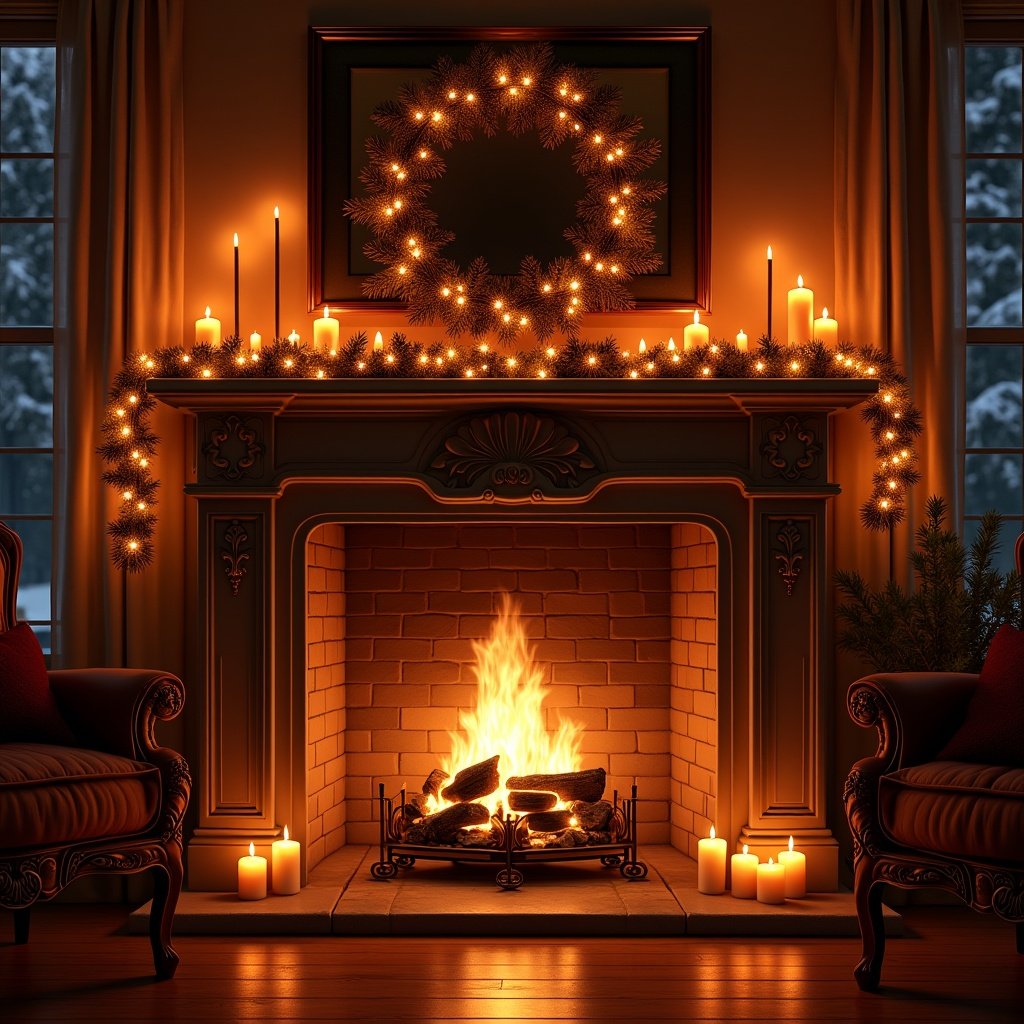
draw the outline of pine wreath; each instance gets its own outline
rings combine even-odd
[[[473,49],[464,65],[442,57],[426,82],[403,86],[398,97],[379,106],[372,119],[387,135],[366,140],[369,161],[360,175],[365,195],[347,201],[344,212],[373,233],[363,252],[385,268],[364,281],[363,290],[370,298],[400,298],[407,304],[410,323],[441,322],[449,335],[489,335],[507,343],[528,329],[542,340],[557,332],[576,337],[583,313],[617,311],[634,307],[627,281],[661,266],[652,230],[655,202],[665,194],[665,183],[642,176],[662,151],[659,140],[641,137],[643,120],[619,113],[619,88],[599,83],[596,71],[557,64],[549,43],[535,43],[499,53],[484,44]],[[576,205],[577,222],[564,231],[576,254],[544,265],[531,255],[523,257],[518,276],[492,276],[484,257],[476,257],[464,270],[442,252],[455,236],[443,228],[429,202],[432,182],[447,170],[441,152],[481,134],[492,137],[501,125],[517,136],[535,130],[546,149],[574,142],[573,168],[586,180],[585,196]]]

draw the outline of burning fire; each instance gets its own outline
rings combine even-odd
[[[575,722],[563,719],[555,733],[548,732],[542,703],[547,692],[541,669],[528,642],[518,608],[506,594],[489,638],[472,644],[476,658],[477,694],[475,709],[460,709],[459,719],[460,733],[451,733],[452,751],[441,767],[453,777],[460,770],[497,755],[502,784],[496,792],[481,800],[495,814],[499,802],[507,809],[508,801],[504,780],[511,776],[578,771],[581,767],[581,729]]]

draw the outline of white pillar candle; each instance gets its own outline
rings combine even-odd
[[[748,336],[741,328],[736,337],[736,341],[737,349],[741,352],[748,352]]]
[[[715,830],[713,826],[710,830],[710,837],[698,840],[698,891],[705,894],[721,894],[725,889],[727,844],[724,839],[715,837]]]
[[[761,864],[757,865],[756,897],[759,902],[769,904],[782,904],[785,899],[785,883],[786,869],[780,864],[775,864],[771,857],[767,864]]]
[[[267,894],[267,861],[264,857],[256,856],[254,843],[249,843],[249,855],[238,859],[238,895],[241,900],[259,900],[265,898]]]
[[[383,332],[377,331],[374,338],[373,347],[373,352],[382,352],[384,348],[384,341],[382,333]]]
[[[700,316],[699,311],[695,311],[693,317],[693,323],[685,326],[683,339],[685,352],[696,346],[709,343],[709,331],[708,327],[700,322]]]
[[[271,853],[271,873],[272,891],[278,895],[289,895],[298,893],[301,887],[300,856],[300,843],[290,839],[287,826],[284,826],[284,839],[273,842]]]
[[[249,342],[250,344],[250,349],[252,353],[259,353],[261,349],[261,336],[259,333],[254,331],[250,336]]]
[[[731,858],[731,890],[733,897],[743,899],[754,899],[757,895],[757,870],[759,861],[757,856],[748,852],[749,848],[745,843],[742,853],[733,854]]]
[[[325,306],[322,318],[313,321],[313,348],[315,352],[324,349],[328,352],[335,350],[337,346],[340,334],[339,320],[330,316],[329,306]]]
[[[207,305],[204,317],[195,320],[195,344],[207,344],[217,348],[221,342],[221,321],[211,316],[211,309]]]
[[[785,868],[785,894],[787,898],[800,898],[806,896],[806,858],[804,854],[798,851],[794,851],[794,838],[789,836],[789,849],[779,852],[779,863]]]
[[[803,286],[803,277],[798,275],[797,287],[788,291],[788,345],[793,346],[803,344],[811,340],[813,325],[813,291]]]
[[[829,317],[828,308],[824,307],[822,311],[822,316],[814,320],[813,335],[815,340],[819,340],[827,347],[836,348],[838,337],[838,325],[835,319]]]

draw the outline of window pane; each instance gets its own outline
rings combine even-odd
[[[966,444],[968,448],[993,447],[997,448],[1020,447],[1024,441],[1022,434],[1022,348],[1017,346],[983,345],[969,345],[967,349],[967,384]]]
[[[52,514],[52,454],[0,454],[0,514]]]
[[[33,629],[39,641],[44,654],[49,656],[52,652],[52,625],[48,623],[44,625],[33,625]]]
[[[0,217],[48,217],[53,215],[53,159],[24,158],[0,160]]]
[[[1021,216],[1022,207],[1022,165],[1019,159],[1000,160],[968,160],[966,172],[966,208],[968,217],[1000,218]]]
[[[51,617],[50,597],[52,534],[52,520],[39,520],[35,521],[15,521],[9,524],[20,536],[24,549],[24,556],[17,599],[17,615],[19,619],[49,621]]]
[[[992,567],[1003,573],[1008,573],[1015,568],[1014,557],[1014,546],[1016,538],[1024,524],[1019,520],[1008,519],[1003,522],[999,534],[999,550],[995,553]],[[976,536],[980,524],[979,520],[967,520],[964,524],[964,536],[965,544],[969,546]]]
[[[1022,230],[1020,224],[967,224],[967,289],[969,326],[1020,326],[1022,322],[1021,295],[1022,271]]]
[[[1004,514],[1020,515],[1022,508],[1022,456],[1018,454],[968,454],[965,459],[965,512],[969,515],[979,515],[993,509]]]
[[[968,152],[1021,152],[1021,47],[991,47],[967,47],[965,57],[965,114]]]
[[[53,321],[53,224],[2,224],[0,228],[0,326],[51,326]]]
[[[55,48],[34,46],[5,46],[0,49],[0,149],[6,152],[53,152],[53,144],[56,96],[55,71]]]
[[[0,447],[51,447],[53,438],[53,348],[48,345],[0,345]]]

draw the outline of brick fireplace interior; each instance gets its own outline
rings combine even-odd
[[[561,715],[583,726],[583,766],[606,768],[609,790],[639,786],[639,842],[669,843],[695,857],[697,841],[715,821],[718,764],[717,543],[706,526],[683,522],[670,524],[323,524],[312,529],[307,542],[306,675],[306,772],[308,869],[345,844],[375,844],[378,834],[374,796],[381,781],[390,794],[406,784],[415,789],[450,747],[449,732],[458,727],[458,710],[475,704],[473,641],[487,636],[503,593],[514,595],[549,688],[544,710],[553,729]]]

